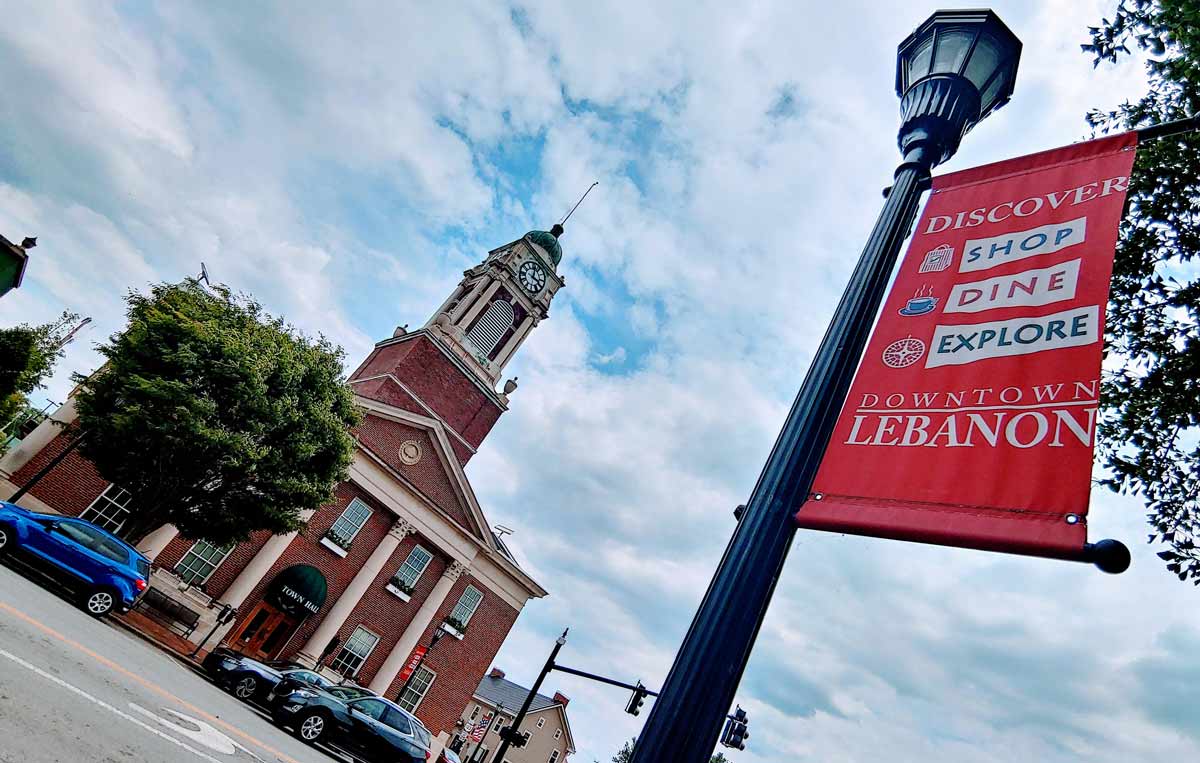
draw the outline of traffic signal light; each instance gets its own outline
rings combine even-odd
[[[748,724],[748,717],[746,711],[738,706],[734,715],[729,717],[723,730],[720,741],[723,746],[740,750],[745,750],[745,741],[749,736],[747,728]]]
[[[508,741],[512,747],[517,748],[523,747],[528,743],[530,736],[530,732],[520,732],[515,730],[510,726],[505,726],[498,732],[498,736],[503,740]]]
[[[648,691],[639,681],[625,710],[629,714],[636,716],[640,714],[640,710],[645,701],[646,696],[648,696]]]

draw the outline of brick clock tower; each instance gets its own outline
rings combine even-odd
[[[422,328],[413,332],[399,327],[392,338],[380,342],[350,379],[357,395],[439,420],[447,427],[454,450],[462,465],[470,459],[507,406],[508,396],[517,388],[516,379],[507,380],[501,391],[496,390],[504,368],[528,335],[547,314],[552,299],[565,282],[556,269],[563,255],[558,239],[564,228],[557,224],[548,231],[532,231],[517,240],[493,250],[482,263],[464,272],[464,277],[447,300]]]
[[[524,605],[548,592],[518,564],[510,546],[493,531],[463,469],[506,408],[517,380],[500,381],[506,365],[539,321],[564,283],[559,274],[561,224],[548,231],[533,231],[493,251],[469,271],[430,320],[418,330],[397,329],[393,336],[378,343],[349,379],[365,417],[353,432],[356,444],[348,479],[335,487],[333,500],[310,514],[304,530],[272,536],[264,532],[226,548],[183,537],[168,524],[143,539],[138,548],[155,563],[149,583],[157,609],[143,617],[140,609],[127,617],[133,626],[181,653],[221,645],[257,659],[291,659],[313,667],[335,681],[351,677],[415,713],[435,735],[434,757],[460,726],[456,725]],[[76,450],[46,475],[21,499],[26,508],[83,517],[118,533],[134,508],[119,485],[108,484]],[[11,494],[66,448],[70,438],[60,427],[77,419],[73,397],[0,460],[0,498]],[[157,623],[187,612],[191,628],[184,639]],[[234,621],[217,620],[227,606],[237,612]]]

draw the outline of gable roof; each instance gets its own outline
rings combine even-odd
[[[475,694],[494,706],[502,705],[507,710],[514,713],[520,708],[529,694],[529,690],[511,681],[501,678],[485,675],[481,681]],[[530,713],[551,707],[557,704],[553,699],[541,694],[536,694],[530,706]]]

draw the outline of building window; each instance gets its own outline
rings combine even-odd
[[[560,753],[558,749],[552,751],[549,757],[548,763],[557,763]]]
[[[330,664],[331,668],[344,676],[355,676],[379,641],[379,637],[361,626],[358,626],[342,647],[339,653]]]
[[[419,546],[414,546],[405,561],[390,581],[393,586],[407,594],[413,593],[417,582],[434,556],[430,552]]]
[[[470,716],[469,720],[473,721],[477,719],[479,715],[481,707],[477,704],[474,708]]]
[[[556,740],[560,739],[562,734],[562,729],[560,728],[561,729],[557,729],[555,733],[554,738]]]
[[[80,515],[81,519],[91,522],[113,533],[117,533],[124,524],[130,513],[129,505],[131,500],[131,495],[125,490],[111,483]]]
[[[450,614],[447,618],[447,623],[461,632],[465,630],[471,618],[482,601],[483,594],[473,586],[468,585]]]
[[[498,732],[503,727],[504,721],[503,716],[497,713],[494,719],[492,727],[492,731]]]
[[[205,541],[198,541],[192,546],[175,567],[175,571],[178,576],[190,585],[203,585],[219,565],[226,559],[233,549],[233,545],[216,546]]]
[[[513,325],[515,318],[515,311],[508,301],[498,300],[491,303],[467,334],[467,339],[485,356],[489,355],[503,336]]]
[[[348,550],[354,538],[366,523],[373,511],[359,498],[354,498],[326,534],[325,537],[344,549]]]
[[[421,665],[413,675],[407,686],[397,700],[397,704],[410,712],[414,712],[428,691],[436,675],[433,671]]]
[[[539,729],[544,727],[545,723],[545,718],[539,718],[538,723],[537,721],[536,727]]]

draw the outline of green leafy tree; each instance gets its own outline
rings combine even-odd
[[[131,515],[121,533],[135,542],[163,523],[173,523],[185,537],[223,544],[243,540],[257,529],[280,533],[301,528],[301,512],[327,504],[337,483],[347,477],[354,444],[348,430],[361,419],[342,375],[343,351],[323,338],[310,340],[245,296],[235,296],[223,288],[207,290],[191,279],[181,284],[155,284],[147,295],[131,292],[127,297],[128,326],[98,349],[108,362],[95,374],[78,378],[80,448],[104,478],[131,493]]]
[[[1159,540],[1170,548],[1160,553],[1171,573],[1200,585],[1200,503],[1200,451],[1197,447],[1200,402],[1200,278],[1196,266],[1200,251],[1200,135],[1193,133],[1150,141],[1140,146],[1129,191],[1129,211],[1121,226],[1110,300],[1106,350],[1123,362],[1105,374],[1099,444],[1100,457],[1110,476],[1102,482],[1113,490],[1142,496],[1148,508],[1152,542]],[[1097,63],[1128,61],[1134,48],[1147,59],[1148,89],[1144,96],[1107,111],[1090,112],[1088,122],[1105,132],[1136,128],[1187,117],[1200,111],[1200,4],[1194,0],[1120,0],[1113,17],[1090,29],[1092,41],[1082,47]]]
[[[78,319],[77,315],[65,311],[57,322],[35,326],[24,324],[9,329],[0,329],[0,427],[6,426],[28,406],[28,394],[42,385],[56,362],[63,354],[61,333],[66,326]],[[0,453],[4,452],[2,438],[0,438]]]

